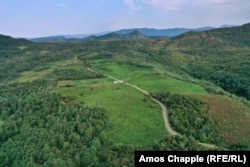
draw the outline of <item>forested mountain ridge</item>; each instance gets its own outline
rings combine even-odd
[[[250,99],[250,88],[249,84],[250,72],[249,74],[250,60],[250,24],[246,24],[242,26],[227,28],[222,28],[201,32],[191,32],[169,39],[160,53],[160,59],[163,64],[176,67],[179,66],[184,71],[199,79],[205,79],[213,82],[224,89],[236,94]]]
[[[199,38],[204,39],[209,39],[214,41],[215,42],[229,44],[236,46],[250,46],[250,35],[249,31],[250,27],[250,23],[240,26],[225,28],[219,28],[207,31],[199,32],[189,32],[173,38],[173,39],[180,40],[185,40],[185,38],[190,38],[191,41],[193,39],[190,37],[195,37],[199,39]]]
[[[24,45],[31,43],[31,42],[27,40],[22,38],[16,39],[13,38],[9,36],[3,35],[0,34],[0,47],[1,51],[3,49],[7,50],[6,46],[7,47],[10,47]]]

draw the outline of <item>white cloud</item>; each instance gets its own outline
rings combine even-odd
[[[128,5],[130,9],[130,13],[134,13],[136,11],[140,9],[140,7],[135,4],[135,0],[123,0],[124,4]]]
[[[189,3],[191,1],[185,0],[140,0],[143,2],[158,8],[163,9],[168,11],[177,10],[178,10],[183,6]]]
[[[198,7],[208,8],[216,6],[222,7],[223,10],[223,5],[230,6],[238,6],[245,3],[248,3],[249,0],[207,0],[209,1],[201,0],[141,0],[142,2],[155,7],[158,8],[168,11],[173,11],[179,10],[186,7],[191,7],[200,8]]]

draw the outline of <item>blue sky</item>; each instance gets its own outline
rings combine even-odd
[[[0,0],[0,34],[9,35],[15,37],[34,37],[56,35],[67,34],[65,35],[95,33],[99,32],[112,31],[127,28],[155,28],[159,29],[179,27],[192,28],[208,26],[213,26],[218,27],[223,24],[240,25],[250,22],[250,0]]]

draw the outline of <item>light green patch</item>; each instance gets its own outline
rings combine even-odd
[[[164,92],[168,91],[172,93],[189,94],[208,94],[208,92],[201,86],[193,83],[187,82],[170,77],[163,75],[143,75],[141,76],[135,77],[130,80],[130,82],[142,88],[152,92]]]
[[[95,64],[94,67],[96,69],[100,72],[104,73],[105,74],[112,75],[110,76],[116,77],[122,80],[128,80],[132,78],[142,74],[149,73],[153,72],[153,68],[151,67],[141,66],[137,65],[139,66],[134,65],[118,63],[114,62],[106,62],[108,63]]]
[[[160,107],[156,103],[152,102],[149,98],[133,88],[129,87],[124,84],[115,84],[108,82],[104,83],[99,83],[81,87],[75,88],[58,88],[57,91],[63,95],[76,97],[79,102],[83,103],[87,106],[98,106],[107,109],[109,121],[111,122],[110,128],[107,132],[108,136],[112,139],[117,143],[123,143],[137,145],[148,145],[153,144],[155,140],[162,138],[167,132],[165,128]]]
[[[74,80],[73,82],[75,87],[76,86],[81,86],[93,84],[98,83],[109,82],[113,82],[108,78],[98,78],[96,79],[90,79],[78,80]]]
[[[50,52],[51,51],[42,50],[44,51],[40,51],[40,54],[43,55],[44,55]]]
[[[27,46],[19,46],[18,49],[23,50],[27,48]]]
[[[83,62],[78,59],[75,56],[75,58],[64,60],[51,63],[46,64],[52,69],[72,69],[79,70],[83,69],[83,70],[87,68],[88,67],[84,66]]]
[[[28,71],[22,72],[20,77],[16,79],[16,81],[21,82],[28,82],[33,81],[39,79],[43,79],[47,76],[46,75],[50,74],[53,70],[54,69],[45,69],[47,70],[37,71]]]
[[[70,59],[54,62],[55,63],[51,63],[51,65],[58,66],[82,66],[83,64],[80,60],[75,57]]]

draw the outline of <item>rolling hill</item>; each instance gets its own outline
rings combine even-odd
[[[222,28],[199,32],[189,32],[170,38],[149,38],[138,31],[124,34],[110,33],[103,36],[92,36],[86,39],[63,39],[58,42],[32,42],[22,39],[15,39],[4,35],[0,36],[0,137],[0,166],[132,166],[134,150],[180,150],[184,151],[197,150],[250,150],[250,48],[249,44],[250,24],[236,27]]]
[[[0,34],[0,47],[1,51],[3,49],[8,50],[4,47],[13,47],[13,48],[17,46],[24,45],[31,43],[31,42],[23,38],[15,39],[9,36],[3,35]]]

